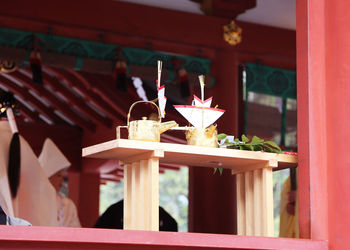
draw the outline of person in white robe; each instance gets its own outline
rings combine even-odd
[[[77,209],[75,205],[72,200],[66,197],[62,194],[60,192],[63,182],[63,178],[66,170],[71,164],[51,139],[47,138],[44,143],[42,151],[39,158],[41,165],[54,188],[55,188],[57,196],[57,217],[59,226],[68,227],[81,227],[77,212]]]
[[[57,226],[57,221],[56,216],[57,206],[56,202],[55,191],[46,176],[35,154],[28,143],[23,137],[19,136],[19,158],[20,162],[19,175],[19,179],[15,194],[11,193],[10,183],[8,175],[9,158],[10,146],[13,134],[19,133],[12,128],[17,128],[12,117],[11,127],[6,117],[5,112],[9,113],[6,106],[7,102],[2,100],[12,94],[7,92],[1,91],[0,96],[1,107],[0,130],[0,205],[7,217],[7,224],[16,224],[16,217],[27,221],[33,225],[38,226]]]

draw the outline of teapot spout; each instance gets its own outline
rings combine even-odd
[[[159,128],[160,134],[174,127],[176,127],[179,125],[174,121],[167,121],[169,122],[165,122],[161,123]]]

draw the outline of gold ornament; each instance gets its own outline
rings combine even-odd
[[[16,71],[17,69],[16,63],[13,61],[3,60],[1,61],[0,62],[0,71],[4,73],[10,73]]]
[[[223,26],[223,37],[225,41],[231,45],[236,45],[240,43],[242,39],[242,30],[233,20],[228,24]]]

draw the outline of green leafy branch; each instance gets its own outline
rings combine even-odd
[[[275,142],[271,141],[266,141],[256,136],[253,136],[251,140],[246,136],[243,134],[240,142],[238,138],[235,138],[233,142],[231,142],[227,139],[228,135],[222,133],[218,135],[218,140],[220,141],[225,140],[223,144],[227,148],[244,150],[257,151],[269,152],[276,153],[282,153],[281,149]]]
[[[236,138],[232,141],[229,140],[227,134],[222,133],[218,135],[218,140],[219,142],[224,141],[222,145],[219,143],[221,147],[225,147],[231,149],[235,149],[253,151],[259,151],[275,153],[283,153],[281,149],[275,142],[271,141],[266,141],[256,136],[253,136],[251,140],[245,135],[243,134],[241,137],[241,141],[237,138]],[[223,169],[221,168],[214,168],[214,175],[218,170],[221,176]]]

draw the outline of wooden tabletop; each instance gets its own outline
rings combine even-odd
[[[220,148],[213,148],[187,145],[179,144],[156,142],[139,141],[126,139],[118,139],[84,148],[81,155],[84,157],[119,160],[123,162],[129,162],[135,159],[146,158],[153,154],[155,157],[159,157],[159,162],[189,166],[214,167],[218,167],[230,169],[235,173],[244,172],[250,170],[262,168],[267,164],[271,167],[281,168],[296,167],[298,160],[297,156],[291,155],[251,151]]]

